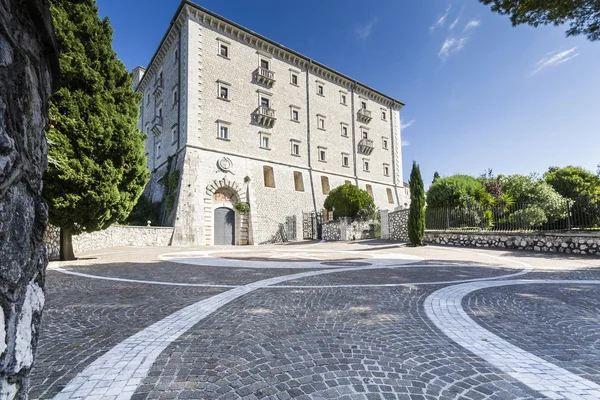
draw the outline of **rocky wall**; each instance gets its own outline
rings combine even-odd
[[[467,247],[498,248],[503,249],[526,250],[544,252],[595,255],[600,255],[600,235],[580,233],[500,233],[486,232],[460,233],[440,231],[426,231],[424,241],[433,244]]]
[[[409,209],[392,212],[388,213],[389,237],[391,240],[404,241],[408,241],[408,231],[407,227],[408,223],[408,219]]]
[[[149,227],[127,226],[112,226],[106,230],[89,233],[84,233],[73,236],[73,247],[75,254],[92,250],[121,246],[167,246],[171,245],[174,227]],[[59,242],[60,237],[58,228],[53,227],[49,227],[46,232],[45,237],[49,258],[58,258]]]

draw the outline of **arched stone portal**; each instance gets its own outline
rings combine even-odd
[[[226,177],[222,180],[215,180],[208,185],[206,189],[205,205],[211,207],[205,207],[206,235],[206,245],[244,245],[249,244],[248,236],[249,226],[249,220],[248,215],[242,215],[235,209],[235,205],[240,201],[247,201],[245,192],[242,185],[230,180]]]

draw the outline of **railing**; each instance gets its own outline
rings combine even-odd
[[[265,106],[262,106],[262,105],[257,108],[256,112],[258,115],[265,116],[271,118],[275,118],[275,110]]]
[[[600,201],[585,197],[577,200],[567,200],[556,203],[549,202],[541,204],[516,203],[509,205],[494,205],[487,207],[476,204],[467,205],[459,207],[433,208],[426,208],[426,230],[472,231],[566,231],[600,231]]]
[[[159,97],[162,95],[163,87],[163,79],[162,77],[155,80],[155,87],[153,93],[155,96]]]
[[[268,69],[259,66],[255,72],[255,78],[257,82],[265,85],[269,87],[273,85],[275,81],[274,76],[274,72]]]
[[[373,152],[374,148],[374,145],[372,140],[367,139],[363,139],[359,141],[357,150],[359,151],[357,152],[364,154],[369,155]]]
[[[362,121],[369,123],[372,118],[371,115],[371,113],[369,110],[361,108],[360,110],[359,108],[357,115],[359,120]]]
[[[152,125],[157,125],[162,126],[162,122],[163,120],[162,116],[156,115],[152,120]]]

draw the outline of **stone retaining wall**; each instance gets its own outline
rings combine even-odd
[[[374,238],[374,232],[370,227],[375,223],[372,221],[361,221],[359,220],[350,222],[344,218],[340,220],[322,224],[322,238],[326,241],[343,241],[365,239],[369,239]]]
[[[544,233],[540,232],[530,233],[513,233],[475,232],[467,233],[463,232],[429,231],[425,231],[425,243],[455,246],[512,249],[546,252],[600,255],[600,235],[580,233]]]
[[[75,253],[78,253],[103,248],[122,246],[167,246],[171,245],[174,227],[149,227],[127,226],[112,226],[106,230],[89,233],[83,233],[79,235],[73,236],[73,248]],[[49,226],[44,236],[48,252],[49,258],[57,258],[59,255],[59,242],[60,236],[58,228]]]

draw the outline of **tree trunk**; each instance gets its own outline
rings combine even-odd
[[[42,236],[47,223],[47,208],[41,196],[43,173],[46,167],[46,145],[44,130],[48,122],[48,102],[53,84],[56,88],[59,66],[52,24],[47,0],[0,0],[0,398],[4,400],[27,399],[28,378],[34,359],[44,298],[45,268],[48,260]]]
[[[74,255],[72,241],[72,231],[62,228],[60,230],[60,261],[67,261],[76,259]]]

